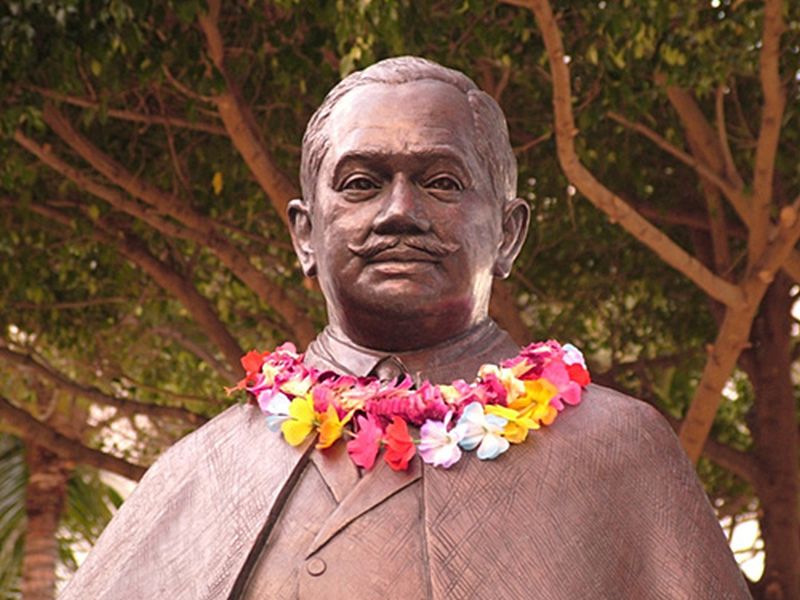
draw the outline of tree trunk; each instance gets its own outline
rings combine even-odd
[[[755,392],[755,403],[751,428],[754,440],[754,455],[759,468],[755,483],[755,490],[759,498],[762,515],[760,521],[766,556],[764,574],[757,587],[757,596],[766,600],[787,600],[800,598],[800,526],[798,480],[800,473],[797,413],[791,374],[791,349],[790,340],[791,314],[790,280],[782,274],[777,277],[765,295],[751,333],[752,349],[749,353],[753,360],[748,370]]]
[[[56,567],[58,556],[58,547],[56,537],[62,510],[65,502],[68,471],[62,460],[56,455],[44,448],[26,440],[26,460],[29,471],[29,477],[26,492],[27,527],[22,570],[22,596],[24,600],[50,600],[55,597]]]

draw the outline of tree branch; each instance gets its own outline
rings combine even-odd
[[[19,130],[14,133],[14,138],[17,143],[37,157],[40,161],[65,177],[87,192],[107,202],[115,208],[140,219],[158,231],[168,236],[191,241],[192,237],[186,229],[173,221],[166,219],[155,210],[127,197],[116,189],[104,186],[55,155],[50,147],[41,145],[26,136]]]
[[[726,196],[742,221],[749,229],[752,225],[751,198],[743,194],[744,183],[730,158],[731,165],[726,167],[725,162],[726,148],[720,146],[719,134],[715,134],[693,97],[686,90],[673,86],[667,86],[667,94],[670,102],[680,118],[694,152],[698,153],[703,161],[710,166],[710,173],[698,171],[702,176],[713,175],[706,178],[717,186]],[[796,282],[800,283],[800,253],[793,249],[782,268]],[[718,184],[729,181],[733,182],[723,187]],[[657,81],[663,81],[663,77],[657,76]],[[658,137],[656,133],[649,130],[652,135]],[[682,152],[678,149],[673,147],[676,152]],[[664,139],[663,144],[670,144]]]
[[[151,254],[142,240],[130,232],[115,236],[106,231],[98,229],[93,232],[95,236],[116,247],[120,253],[150,276],[158,285],[178,299],[191,315],[204,333],[214,342],[224,355],[231,369],[236,369],[244,352],[219,317],[210,302],[198,292],[194,284],[187,278],[170,268]],[[226,379],[231,377],[229,370]]]
[[[91,231],[92,237],[101,242],[115,247],[122,255],[148,275],[164,290],[177,298],[209,338],[219,347],[232,369],[238,369],[243,352],[238,343],[218,316],[210,302],[200,294],[190,280],[169,267],[150,253],[144,241],[129,231],[121,231],[116,234],[109,230],[107,220],[99,219]],[[50,207],[33,204],[31,210],[72,228],[76,227],[74,221],[66,215]],[[229,369],[224,378],[229,381],[232,376]]]
[[[699,159],[709,167],[717,175],[721,177],[739,193],[744,189],[744,183],[735,166],[730,170],[726,169],[725,158],[725,150],[720,144],[720,133],[713,128],[705,116],[693,95],[685,89],[674,85],[668,85],[666,89],[667,98],[678,115],[687,137],[694,145]],[[745,223],[749,220],[749,197],[742,195],[745,200],[742,205],[736,204],[734,208]],[[657,83],[664,84],[665,80],[664,75],[656,74],[655,78]],[[721,191],[727,195],[727,191],[721,187]],[[733,205],[737,200],[729,198]]]
[[[290,200],[299,196],[299,192],[297,188],[278,167],[263,140],[251,110],[247,105],[236,82],[230,77],[226,69],[224,43],[218,25],[220,6],[219,0],[209,0],[209,13],[199,16],[199,25],[205,36],[211,60],[225,79],[227,90],[212,98],[215,104],[230,138],[272,203],[283,222],[288,225],[287,205]]]
[[[728,273],[730,264],[730,256],[726,218],[718,189],[721,185],[730,187],[729,193],[735,198],[741,195],[739,191],[730,186],[724,178],[720,177],[701,160],[698,160],[675,147],[656,133],[643,125],[634,123],[615,113],[609,111],[608,115],[614,120],[641,133],[653,141],[660,147],[690,165],[699,173],[706,173],[705,177],[701,176],[701,183],[706,200],[708,217],[713,245],[714,266],[717,274]],[[698,151],[698,145],[693,136],[689,135],[689,142],[693,155],[697,156],[702,154]],[[744,196],[736,200],[736,202],[744,203]],[[715,180],[712,182],[707,181],[709,177]]]
[[[108,108],[105,112],[109,117],[152,125],[170,126],[185,129],[200,131],[214,135],[227,136],[227,131],[221,126],[200,121],[195,122],[179,117],[167,115],[154,115],[139,113],[134,111]],[[100,103],[87,99],[64,94],[38,86],[29,86],[29,88],[47,98],[84,108],[101,109]]]
[[[15,132],[15,140],[47,164],[74,181],[84,189],[108,202],[117,208],[143,220],[163,233],[192,241],[210,250],[265,303],[271,306],[287,323],[302,348],[314,338],[315,329],[307,314],[295,304],[282,287],[274,283],[260,270],[251,263],[249,258],[217,231],[214,221],[194,211],[183,202],[134,176],[73,129],[69,122],[53,107],[45,108],[45,119],[58,135],[95,168],[118,185],[156,209],[155,213],[117,191],[99,184],[58,158],[49,150],[40,146],[19,131]],[[162,217],[159,213],[165,213],[179,221],[184,228]]]
[[[564,61],[564,53],[560,32],[549,4],[544,0],[531,0],[525,4],[533,10],[545,43],[553,80],[553,103],[555,114],[555,125],[558,155],[561,166],[568,178],[596,206],[637,239],[656,253],[666,263],[685,275],[708,295],[727,306],[737,307],[742,305],[744,298],[738,288],[717,276],[634,210],[618,196],[614,194],[599,182],[580,162],[574,146],[574,137],[577,133],[572,113],[570,84],[568,67]]]
[[[233,381],[238,380],[237,371],[232,371],[228,365],[222,363],[218,360],[200,344],[196,343],[183,333],[175,329],[166,327],[155,327],[150,330],[154,334],[168,338],[176,342],[212,367],[218,374],[228,381]]]
[[[29,302],[18,302],[13,304],[14,308],[34,310],[43,309],[47,310],[56,309],[76,309],[102,305],[109,304],[125,303],[130,301],[130,298],[118,297],[100,297],[77,301],[56,302],[47,304],[40,304]]]
[[[749,223],[748,214],[748,199],[740,189],[730,183],[704,162],[676,147],[653,130],[642,124],[636,123],[613,111],[606,113],[611,119],[651,140],[655,145],[676,158],[694,170],[701,176],[719,188],[729,200],[739,216],[745,224]]]
[[[705,212],[697,211],[681,211],[670,208],[669,210],[663,210],[643,203],[634,205],[636,210],[644,216],[649,219],[656,222],[667,224],[684,226],[693,229],[705,231],[710,231],[711,225],[709,221],[708,216]],[[747,240],[747,231],[743,226],[740,225],[736,226],[729,226],[728,231],[731,236],[743,240]]]
[[[785,93],[780,78],[779,66],[780,58],[780,38],[784,30],[782,14],[783,0],[765,0],[762,42],[759,59],[759,72],[763,98],[763,103],[760,129],[756,147],[753,189],[753,220],[752,233],[748,249],[751,264],[761,257],[767,242],[770,225],[770,211],[772,204],[772,192],[775,161],[785,104]]]
[[[514,154],[517,155],[523,154],[532,148],[548,140],[552,137],[552,132],[548,131],[533,139],[520,145],[513,148]]]
[[[6,347],[0,346],[0,358],[31,371],[62,389],[100,404],[112,406],[126,413],[136,413],[158,418],[169,418],[199,426],[207,421],[205,417],[182,408],[156,405],[129,399],[120,398],[105,393],[93,386],[84,385],[76,382],[56,370],[51,366],[26,354],[19,353]]]
[[[146,468],[126,461],[122,459],[85,446],[77,441],[58,433],[23,410],[14,406],[6,397],[0,396],[0,416],[20,433],[21,437],[29,439],[68,460],[113,472],[132,480],[138,481],[144,475]]]
[[[743,181],[736,167],[731,150],[727,131],[724,102],[727,86],[721,85],[717,87],[715,103],[716,127],[718,135],[718,142],[722,152],[725,166],[724,171],[727,179],[733,182],[737,189],[743,189]]]
[[[797,214],[800,207],[800,197],[790,206],[784,207],[781,213],[777,235],[767,246],[760,259],[750,270],[750,274],[742,285],[747,301],[743,307],[736,309],[727,309],[714,344],[711,350],[698,386],[680,431],[680,439],[689,457],[695,462],[699,457],[722,399],[722,391],[742,351],[747,345],[752,322],[762,298],[780,265],[784,263],[800,237],[800,219]]]
[[[687,258],[683,250],[674,251],[670,240],[647,243],[668,263],[679,270],[697,284],[712,298],[722,302],[727,306],[721,327],[681,431],[680,438],[690,458],[696,461],[702,450],[722,396],[721,392],[747,340],[752,321],[761,299],[776,271],[790,254],[800,235],[796,205],[783,208],[777,234],[760,258],[749,271],[749,276],[741,286],[731,285],[710,273],[704,268],[686,268]],[[525,5],[533,11],[544,39],[553,78],[555,115],[559,158],[563,168],[570,180],[597,205],[631,231],[637,231],[636,220],[630,220],[631,208],[596,181],[580,162],[574,148],[573,137],[576,133],[571,107],[569,72],[564,60],[564,52],[558,27],[549,4],[546,0],[515,0],[511,3]],[[652,225],[646,222],[638,231],[637,239],[651,235]],[[724,294],[713,288],[721,285],[727,290]]]

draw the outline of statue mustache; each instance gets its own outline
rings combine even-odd
[[[455,252],[461,248],[461,244],[454,242],[448,243],[431,236],[416,236],[408,237],[395,236],[391,237],[383,237],[371,238],[362,244],[348,244],[348,248],[355,254],[362,258],[369,259],[374,257],[382,252],[396,247],[400,245],[423,252],[435,258],[443,258]]]

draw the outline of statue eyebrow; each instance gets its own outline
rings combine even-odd
[[[465,162],[461,155],[448,147],[438,147],[420,148],[398,153],[412,161],[421,161],[426,162],[441,161],[453,164],[463,176],[469,176],[469,171]],[[361,149],[346,152],[338,159],[333,170],[333,180],[337,181],[341,175],[341,171],[351,164],[356,163],[363,163],[374,166],[381,170],[388,160],[398,154],[381,150],[365,150]]]

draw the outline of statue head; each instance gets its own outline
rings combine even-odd
[[[426,347],[452,339],[486,318],[493,277],[507,277],[528,231],[529,207],[516,196],[517,168],[503,114],[497,103],[463,74],[418,57],[402,57],[383,61],[350,75],[333,88],[309,122],[303,141],[301,176],[303,198],[290,202],[289,213],[294,244],[305,274],[319,277],[331,324],[355,342],[371,348],[400,351]]]

